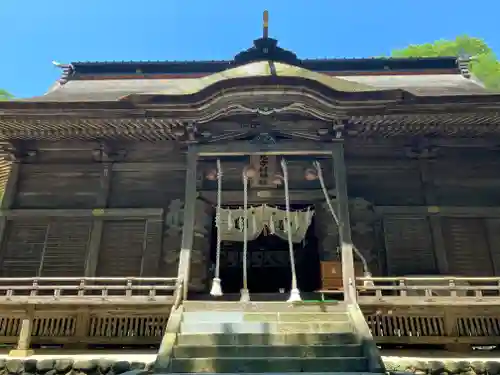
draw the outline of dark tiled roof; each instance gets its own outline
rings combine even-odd
[[[72,62],[69,74],[69,79],[85,79],[85,76],[151,74],[210,74],[219,72],[242,65],[259,61],[273,61],[287,64],[318,72],[350,72],[425,71],[454,70],[459,71],[459,65],[456,57],[424,58],[377,58],[331,59],[299,59],[296,54],[278,46],[278,41],[272,38],[261,38],[254,40],[252,47],[236,54],[232,60],[214,61],[142,61]]]
[[[401,89],[420,95],[439,95],[440,90],[445,95],[481,93],[485,90],[473,81],[466,78],[461,74],[461,62],[456,57],[422,58],[304,59],[300,59],[293,53],[278,46],[276,40],[271,38],[254,40],[254,46],[237,54],[233,60],[215,61],[147,61],[75,62],[69,65],[60,65],[64,70],[63,78],[44,96],[28,99],[30,101],[113,101],[132,94],[157,93],[164,95],[186,95],[195,93],[215,82],[238,77],[263,76],[262,69],[249,69],[258,66],[268,66],[269,62],[286,66],[281,76],[294,76],[316,81],[337,91],[373,91]],[[234,73],[235,77],[229,76]]]
[[[114,61],[110,62],[75,62],[71,64],[73,68],[72,78],[83,78],[87,75],[119,75],[142,74],[176,74],[203,73],[208,74],[220,72],[235,67],[234,61],[151,61],[125,62]],[[444,57],[442,58],[423,58],[419,59],[395,58],[336,59],[314,59],[298,60],[297,66],[319,72],[378,72],[425,71],[454,70],[459,71],[456,57]]]

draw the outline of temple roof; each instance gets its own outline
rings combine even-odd
[[[187,95],[194,94],[216,83],[238,78],[265,77],[290,77],[301,78],[317,82],[333,90],[347,92],[353,92],[376,91],[381,89],[367,84],[315,72],[299,67],[277,62],[265,61],[259,61],[243,65],[217,73],[198,78],[160,79],[149,79],[95,80],[80,80],[70,81],[43,96],[31,99],[30,101],[102,101],[117,100],[126,96],[135,94],[158,95]]]
[[[31,102],[83,102],[116,101],[128,96],[141,94],[152,95],[179,96],[196,94],[213,85],[224,88],[231,86],[230,80],[235,80],[239,84],[252,84],[251,78],[270,77],[265,82],[280,86],[285,80],[278,78],[295,78],[293,85],[305,86],[306,81],[313,82],[336,92],[371,92],[393,90],[402,90],[418,96],[431,96],[476,95],[489,93],[480,82],[473,79],[467,68],[467,61],[456,57],[420,58],[319,59],[299,59],[296,54],[279,46],[277,40],[268,36],[267,21],[264,21],[263,33],[261,38],[254,40],[251,47],[236,54],[232,60],[183,62],[177,61],[101,62],[77,62],[65,65],[58,64],[63,70],[63,76],[45,95],[24,100]]]
[[[472,78],[467,78],[460,74],[393,74],[339,75],[333,76],[282,63],[271,63],[267,61],[259,61],[198,78],[156,79],[113,79],[71,80],[63,85],[57,84],[53,89],[43,96],[27,99],[31,101],[59,101],[63,102],[108,101],[115,101],[127,96],[136,94],[181,95],[189,95],[200,91],[216,83],[233,79],[269,76],[302,78],[319,83],[333,90],[344,92],[354,92],[377,91],[400,89],[421,96],[460,95],[478,95],[491,93],[480,83]]]

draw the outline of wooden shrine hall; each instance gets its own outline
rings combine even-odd
[[[435,58],[303,59],[282,47],[265,32],[250,48],[225,61],[105,62],[78,62],[57,65],[63,76],[43,96],[0,102],[0,136],[5,185],[0,215],[0,302],[6,306],[0,313],[10,317],[15,298],[33,298],[35,307],[48,296],[42,292],[55,287],[61,305],[65,288],[81,305],[101,292],[113,302],[73,318],[103,321],[98,315],[118,301],[117,291],[148,304],[144,291],[151,282],[153,296],[171,298],[178,279],[183,281],[183,298],[208,297],[216,278],[226,294],[279,294],[296,301],[318,291],[343,290],[345,299],[367,303],[366,319],[388,303],[385,296],[395,292],[417,304],[425,296],[438,296],[411,278],[427,278],[434,288],[448,290],[447,305],[457,296],[493,298],[499,306],[500,252],[500,94],[488,92],[468,70],[468,61],[457,57]],[[156,304],[147,311],[160,328],[167,320]],[[481,288],[463,292],[459,285]]]

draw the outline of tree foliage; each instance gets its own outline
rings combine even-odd
[[[8,91],[1,89],[0,90],[0,101],[3,101],[8,100],[13,98],[13,95],[8,92]]]
[[[434,42],[416,45],[410,45],[403,49],[392,51],[392,57],[435,57],[452,56],[469,55],[473,58],[470,64],[470,70],[477,78],[483,82],[488,89],[500,91],[500,63],[497,59],[494,53],[484,40],[477,38],[464,35],[458,37],[454,40],[438,40]]]

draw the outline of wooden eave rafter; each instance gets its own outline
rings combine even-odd
[[[52,140],[77,139],[84,140],[107,139],[156,141],[169,140],[188,140],[187,134],[192,125],[167,118],[144,118],[140,119],[126,118],[107,118],[77,119],[63,118],[27,119],[21,120],[13,118],[7,120],[0,118],[0,140],[20,139],[25,140]],[[463,136],[461,137],[500,135],[500,112],[482,113],[431,114],[414,116],[403,115],[367,116],[350,116],[344,117],[339,129],[342,137],[361,136],[393,137],[398,136],[433,135],[446,137],[451,136]],[[212,133],[210,139],[203,139],[201,132],[194,130],[192,139],[196,141],[206,141],[223,142],[227,140],[245,137],[246,131],[218,132],[216,123],[201,125],[197,130],[208,130]],[[284,130],[283,135],[293,138],[304,138],[302,133],[298,134],[295,128],[295,124],[291,122],[288,129]],[[316,137],[321,141],[330,139],[334,136],[331,131],[328,136]],[[316,134],[314,129],[310,129],[312,136]]]

